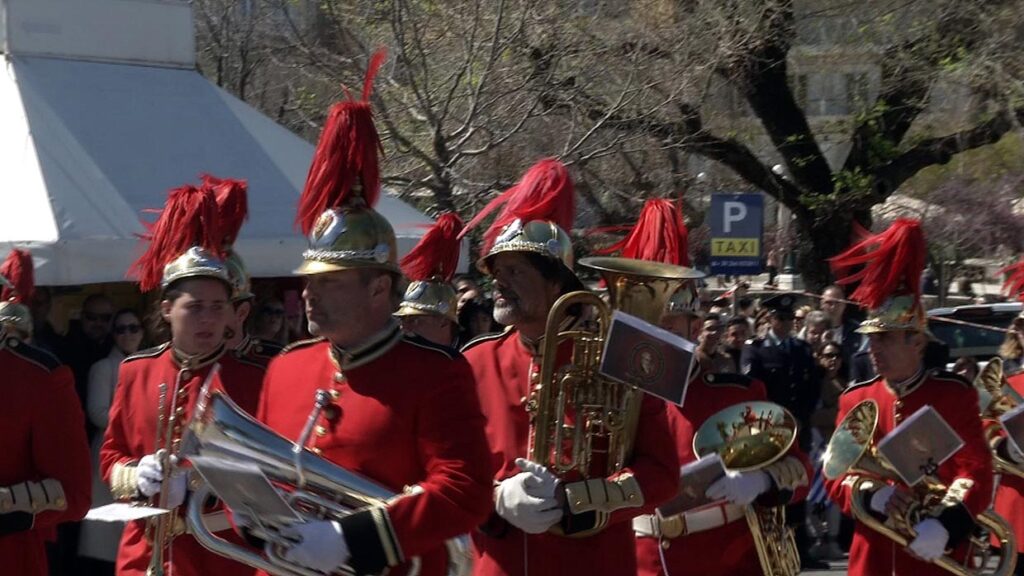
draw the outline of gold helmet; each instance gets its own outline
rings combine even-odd
[[[247,202],[247,182],[243,180],[225,179],[202,173],[203,187],[212,190],[217,206],[218,221],[222,236],[221,246],[233,293],[232,299],[236,301],[248,300],[254,297],[251,291],[251,279],[243,260],[233,248],[241,228],[248,215]]]
[[[490,263],[495,255],[508,252],[533,253],[556,260],[575,279],[573,270],[574,258],[571,240],[567,232],[572,227],[575,214],[575,195],[573,183],[567,169],[561,162],[550,158],[539,161],[528,170],[517,184],[492,201],[465,228],[470,229],[501,205],[502,210],[485,233],[482,249],[483,256],[477,261],[477,267],[484,273],[490,273]]]
[[[859,287],[849,297],[869,310],[867,318],[860,325],[856,332],[867,334],[895,331],[911,331],[922,332],[926,330],[926,316],[921,301],[920,279],[926,263],[926,243],[919,221],[900,217],[887,230],[867,237],[844,252],[830,259],[830,263],[838,275],[855,266],[863,265],[862,270],[839,279],[839,285],[860,281]]]
[[[33,327],[33,321],[30,309],[28,305],[34,289],[34,272],[32,258],[28,251],[13,249],[0,267],[0,327],[9,326],[27,337],[32,335]]]
[[[220,252],[221,236],[216,202],[211,189],[187,185],[172,190],[158,219],[147,236],[148,244],[146,251],[133,265],[131,270],[137,274],[141,291],[146,292],[159,287],[165,291],[174,283],[183,279],[203,277],[219,280],[227,285],[229,292],[233,292],[230,274]]]
[[[380,194],[380,178],[378,154],[381,144],[372,116],[369,99],[373,79],[384,58],[384,51],[379,51],[370,59],[361,101],[349,100],[336,103],[331,109],[320,136],[298,207],[297,223],[309,240],[309,247],[303,254],[304,263],[296,270],[297,274],[308,275],[357,268],[378,268],[399,274],[396,239],[391,224],[373,208]]]
[[[405,292],[401,306],[394,316],[441,315],[457,323],[457,295],[451,283],[458,264],[460,246],[459,235],[463,228],[463,223],[456,214],[447,213],[438,218],[437,222],[426,232],[420,241],[401,262],[402,271],[411,281]]]

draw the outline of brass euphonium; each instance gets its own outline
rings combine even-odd
[[[948,488],[933,478],[926,478],[911,488],[918,498],[915,504],[902,511],[892,513],[884,522],[875,517],[870,508],[870,491],[864,491],[865,486],[892,481],[900,484],[899,477],[893,468],[876,449],[874,437],[878,421],[878,404],[872,400],[865,400],[853,407],[839,424],[830,440],[824,456],[823,471],[826,478],[833,479],[849,473],[851,512],[856,520],[906,548],[916,536],[912,527],[929,515],[930,509],[941,500]],[[932,562],[952,573],[962,576],[976,576],[982,574],[1005,576],[1013,574],[1017,559],[1016,539],[1011,527],[1000,517],[989,510],[975,517],[975,522],[990,533],[999,542],[998,561],[995,571],[989,572],[982,566],[975,566],[975,555],[986,559],[992,550],[988,536],[971,535],[966,559],[962,564],[947,554]]]
[[[1024,479],[1024,467],[1002,457],[995,448],[1002,427],[999,422],[1001,416],[1020,405],[1023,399],[1006,383],[1002,359],[997,356],[990,360],[974,380],[974,384],[978,392],[982,419],[988,422],[985,428],[986,438],[993,450],[993,464],[996,471],[1003,474],[1010,474]]]
[[[373,506],[383,506],[393,499],[404,496],[314,454],[304,447],[305,441],[293,442],[253,419],[220,391],[204,391],[198,402],[181,455],[184,461],[194,457],[210,457],[258,466],[293,509],[307,520],[339,519],[358,510]],[[322,576],[322,573],[293,564],[282,558],[287,543],[277,533],[276,527],[265,519],[254,518],[250,533],[266,542],[262,555],[214,535],[204,520],[203,506],[211,492],[209,486],[201,486],[190,498],[187,515],[189,529],[199,543],[210,551],[264,571],[275,576]],[[469,573],[470,556],[464,537],[447,540],[448,576],[463,576]],[[330,401],[327,391],[319,391],[306,428],[311,431],[311,425]],[[418,571],[419,558],[409,559],[412,574]],[[346,567],[337,572],[346,575],[356,573]]]
[[[717,452],[727,470],[742,472],[761,470],[784,457],[796,439],[797,425],[794,417],[779,404],[763,401],[741,403],[726,408],[709,417],[693,436],[693,449],[698,458]],[[785,506],[770,507],[754,504],[745,507],[745,516],[753,538],[762,570],[765,576],[796,576],[800,570],[800,560],[792,530],[786,523]]]
[[[529,458],[545,466],[564,479],[579,480],[608,477],[627,465],[632,455],[643,393],[635,387],[617,382],[598,373],[613,310],[618,310],[652,323],[658,322],[670,298],[685,281],[703,276],[698,272],[685,267],[626,258],[608,257],[582,258],[580,265],[598,271],[607,283],[609,303],[593,292],[577,291],[565,294],[556,301],[548,315],[538,376],[532,383],[526,407],[530,415]],[[572,309],[591,306],[591,328],[566,328]],[[572,349],[567,362],[563,346],[566,341],[571,341]]]

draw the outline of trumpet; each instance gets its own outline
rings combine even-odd
[[[982,419],[997,423],[1002,415],[1017,407],[1024,401],[1006,382],[1002,359],[998,356],[990,360],[974,380],[974,384],[978,392]],[[998,472],[1024,478],[1024,468],[1020,465],[1002,457],[995,448],[998,443],[1002,426],[993,424],[985,427],[986,439],[992,448],[994,469]]]
[[[725,408],[708,418],[695,433],[692,447],[699,458],[716,452],[727,469],[743,472],[764,469],[783,458],[796,440],[797,425],[794,417],[782,406],[769,402],[760,401],[742,403]],[[800,562],[793,531],[786,523],[785,506],[767,507],[754,504],[744,508],[745,516],[753,538],[763,573],[767,576],[796,576],[800,570]]]
[[[878,404],[872,400],[865,400],[853,407],[839,424],[827,447],[824,458],[823,473],[827,479],[833,480],[845,474],[853,475],[850,489],[852,514],[856,520],[905,547],[916,537],[913,528],[919,521],[927,517],[948,489],[935,478],[926,478],[913,487],[917,498],[914,504],[901,511],[892,513],[886,521],[880,521],[870,512],[869,493],[863,489],[876,481],[899,481],[894,468],[878,451],[873,441],[878,422]],[[1000,517],[989,510],[975,517],[976,524],[990,532],[999,543],[998,560],[994,575],[1007,576],[1013,574],[1017,559],[1016,539],[1011,527]],[[976,553],[985,559],[993,551],[988,538],[972,535],[969,541],[969,549],[965,563],[959,562],[947,554],[934,561],[936,565],[958,576],[977,576],[983,573],[983,567],[971,566]]]

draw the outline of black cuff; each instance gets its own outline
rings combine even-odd
[[[564,509],[564,513],[560,522],[560,526],[563,532],[567,536],[598,529],[602,527],[602,520],[601,516],[607,516],[599,514],[597,511],[590,511],[579,514],[574,514],[570,513],[567,505]]]
[[[792,503],[794,491],[786,489],[779,489],[773,484],[772,488],[757,497],[755,501],[757,505],[764,507],[778,507],[788,505]]]
[[[34,515],[29,513],[17,511],[3,514],[0,514],[0,536],[12,534],[29,530],[33,527],[34,521]]]
[[[947,548],[954,548],[973,533],[976,526],[974,517],[966,507],[961,502],[947,507],[936,517],[949,534],[949,538]]]
[[[497,539],[504,538],[508,533],[510,525],[507,521],[495,512],[492,511],[486,521],[478,527],[478,530],[486,536]]]
[[[339,520],[351,556],[348,564],[359,575],[380,573],[387,567],[400,564],[403,560],[400,554],[400,550],[386,510],[380,507],[373,507],[353,513]]]

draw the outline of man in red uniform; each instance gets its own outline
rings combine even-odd
[[[495,294],[494,319],[509,327],[505,332],[471,341],[463,350],[475,373],[487,424],[487,436],[495,459],[494,514],[481,530],[473,533],[475,575],[566,574],[634,575],[636,566],[630,518],[653,507],[676,493],[678,461],[670,442],[664,402],[644,395],[632,460],[619,474],[585,482],[594,501],[608,499],[593,511],[573,515],[563,503],[562,495],[582,486],[584,482],[562,481],[540,464],[526,460],[530,422],[525,403],[542,361],[540,351],[549,309],[561,294],[583,288],[573,272],[571,243],[564,229],[572,225],[574,190],[566,168],[555,160],[543,160],[530,169],[516,186],[496,201],[507,203],[485,235],[485,255],[477,265],[493,277]],[[588,532],[585,537],[562,536],[548,531],[557,524],[563,533]],[[480,220],[479,214],[469,226]]]
[[[166,207],[155,225],[149,247],[138,263],[141,290],[161,289],[160,313],[170,327],[171,341],[161,346],[132,355],[123,361],[100,456],[102,477],[110,484],[114,499],[126,501],[145,500],[172,510],[168,519],[129,522],[124,530],[116,564],[118,575],[144,575],[153,561],[170,574],[184,576],[214,573],[220,576],[251,574],[253,569],[204,550],[192,536],[184,533],[184,521],[179,509],[188,498],[187,474],[172,467],[183,433],[204,383],[210,378],[244,409],[254,413],[257,404],[263,368],[225,353],[224,334],[232,296],[232,284],[224,263],[216,254],[218,232],[215,201],[211,192],[187,186],[171,191]],[[156,523],[162,521],[167,525],[168,538],[162,543],[153,543]],[[165,458],[157,451],[165,451],[171,458]]]
[[[761,574],[761,568],[744,512],[744,506],[756,501],[762,505],[778,506],[802,498],[806,491],[809,466],[795,446],[787,456],[760,471],[730,474],[708,488],[709,497],[721,500],[716,506],[663,518],[652,513],[634,517],[638,571],[641,575],[686,574],[743,576]],[[711,351],[698,348],[698,366],[689,383],[683,406],[668,405],[668,420],[680,464],[688,464],[698,459],[693,447],[693,435],[707,419],[720,410],[739,403],[766,400],[763,383],[739,374],[719,372],[720,364]],[[688,266],[687,231],[678,207],[670,201],[658,199],[646,203],[636,224],[627,237],[604,251],[620,250],[623,257]],[[661,322],[663,327],[683,338],[693,339],[702,325],[696,290],[691,280],[678,290],[669,301]],[[704,275],[694,270],[689,278],[696,280]]]
[[[398,310],[394,315],[401,321],[403,330],[445,347],[452,347],[458,328],[457,306],[458,297],[451,282],[458,264],[460,249],[459,235],[464,225],[456,214],[448,213],[442,215],[421,240],[402,260],[401,269],[410,282]]]
[[[58,523],[79,520],[88,512],[91,499],[89,451],[85,436],[84,417],[79,404],[70,370],[49,353],[23,341],[8,330],[9,324],[32,323],[27,304],[31,296],[33,265],[28,252],[15,249],[0,268],[0,396],[3,400],[0,404],[0,558],[5,573],[29,576],[42,576],[48,573],[44,543]]]
[[[479,526],[488,512],[491,486],[484,423],[469,367],[461,356],[416,336],[404,336],[392,315],[402,295],[394,231],[385,218],[372,209],[380,190],[377,161],[378,139],[365,93],[363,101],[346,101],[333,106],[321,136],[299,208],[299,222],[311,241],[298,272],[307,278],[303,294],[311,333],[318,338],[293,344],[270,363],[258,414],[260,421],[289,438],[299,438],[320,390],[330,393],[331,405],[318,416],[308,448],[313,452],[396,493],[385,505],[367,507],[336,521],[315,520],[282,529],[294,542],[283,554],[285,561],[328,574],[346,565],[360,574],[404,574],[416,563],[422,576],[442,576],[449,565],[444,543]],[[375,55],[370,75],[380,59]]]
[[[955,374],[924,369],[923,356],[926,343],[924,312],[920,302],[919,281],[924,264],[925,245],[919,222],[900,218],[887,231],[868,238],[832,260],[838,271],[853,264],[867,264],[855,277],[864,281],[850,297],[870,310],[869,318],[857,329],[870,339],[870,358],[879,376],[850,386],[840,396],[837,424],[859,402],[873,399],[879,407],[875,443],[923,406],[932,406],[963,440],[964,446],[937,469],[937,478],[948,487],[938,510],[912,527],[916,535],[906,548],[859,522],[856,526],[850,552],[849,574],[856,575],[937,575],[947,573],[931,562],[966,541],[975,526],[974,517],[985,510],[991,501],[993,483],[991,455],[983,433],[976,391],[972,385]],[[864,494],[850,494],[856,477],[848,473],[826,481],[830,499],[849,515],[851,498],[859,497],[868,502],[873,513],[883,518],[904,507],[914,497],[903,484],[878,481],[863,483]],[[875,249],[865,257],[867,248]]]

